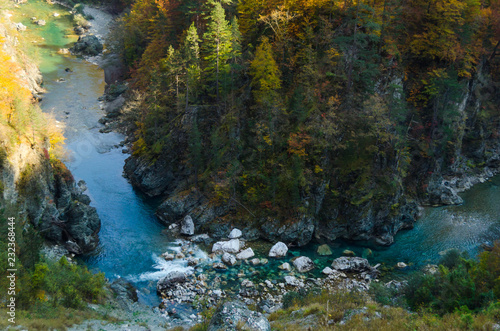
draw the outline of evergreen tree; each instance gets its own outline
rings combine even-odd
[[[254,60],[252,62],[250,68],[250,72],[253,77],[252,84],[256,101],[261,104],[272,104],[276,99],[277,95],[277,91],[281,86],[280,74],[281,74],[277,64],[274,58],[272,49],[267,37],[264,37],[261,44],[257,48]]]
[[[207,30],[203,37],[206,56],[207,65],[205,69],[209,77],[209,80],[215,81],[216,91],[216,99],[219,103],[220,93],[220,79],[221,73],[228,73],[228,67],[227,62],[231,55],[231,30],[228,22],[225,18],[225,11],[220,3],[216,2],[209,16],[210,21],[207,26]]]
[[[187,31],[187,34],[184,43],[183,51],[184,53],[184,58],[186,69],[186,110],[189,103],[190,87],[195,87],[199,79],[200,69],[199,61],[200,57],[199,52],[199,39],[197,31],[193,22],[190,27]]]

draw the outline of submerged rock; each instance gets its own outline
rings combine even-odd
[[[307,272],[313,269],[314,269],[315,265],[311,259],[307,257],[303,256],[301,256],[296,259],[293,262],[294,265],[297,270],[302,273]]]
[[[363,250],[362,257],[365,258],[371,257],[373,254],[372,250],[368,248],[367,248]]]
[[[93,56],[97,55],[103,51],[103,47],[97,37],[93,35],[87,35],[85,36],[80,36],[78,40],[75,44],[71,49],[74,53],[79,54]]]
[[[280,269],[286,271],[291,271],[291,265],[288,263],[284,263],[278,267]]]
[[[256,258],[253,259],[249,262],[254,266],[256,266],[260,264],[260,259]]]
[[[213,268],[219,270],[223,270],[227,269],[227,266],[225,264],[218,262],[212,265]]]
[[[407,264],[403,262],[398,262],[396,266],[397,268],[401,269],[405,269],[407,266]]]
[[[343,251],[343,255],[345,256],[352,257],[356,256],[355,252],[351,251],[353,250],[347,250],[347,249]]]
[[[269,253],[269,257],[282,257],[286,256],[288,249],[287,245],[282,242],[278,242],[270,249]]]
[[[330,247],[326,244],[322,244],[324,245],[319,246],[317,250],[317,253],[322,256],[331,255],[333,254]]]
[[[241,301],[228,301],[218,307],[210,321],[207,331],[243,330],[270,331],[271,327],[267,319],[260,313],[249,310]]]

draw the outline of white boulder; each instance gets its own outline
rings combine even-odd
[[[240,243],[238,239],[234,239],[227,241],[223,241],[217,242],[213,245],[212,250],[213,253],[222,253],[226,252],[231,253],[235,253],[239,252],[240,247]]]
[[[270,249],[269,253],[269,257],[282,257],[286,256],[288,249],[287,245],[282,242],[278,242]]]
[[[241,237],[242,236],[242,232],[239,229],[235,228],[230,232],[230,233],[228,237],[230,239],[236,239]]]
[[[180,233],[184,235],[194,235],[194,223],[191,217],[191,216],[188,215],[184,217],[184,218],[181,222],[181,226]]]
[[[248,259],[256,255],[254,253],[252,249],[253,248],[247,248],[236,255],[236,258],[240,260]],[[237,240],[239,239],[234,239]]]
[[[307,257],[303,256],[301,256],[296,259],[293,262],[294,265],[297,270],[302,273],[307,272],[311,270],[315,267],[315,265],[311,259]]]
[[[222,257],[222,261],[227,264],[231,266],[235,265],[237,262],[236,257],[233,255],[229,253],[225,252]]]

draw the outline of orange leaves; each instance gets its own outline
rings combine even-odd
[[[288,153],[296,155],[300,157],[304,157],[307,156],[306,150],[306,146],[311,143],[311,138],[308,134],[303,132],[298,132],[300,133],[293,133],[291,134],[289,139],[288,140]]]

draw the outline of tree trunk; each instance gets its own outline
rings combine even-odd
[[[188,108],[189,96],[189,74],[190,73],[186,72],[186,97],[185,95],[186,101],[185,106],[186,108],[186,112]]]
[[[216,97],[217,105],[219,102],[219,40],[217,40],[216,60]]]

